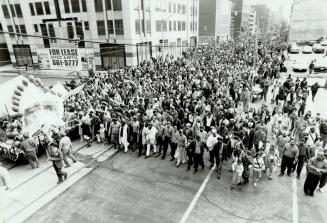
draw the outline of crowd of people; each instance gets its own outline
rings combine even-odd
[[[105,73],[93,73],[89,76],[68,82],[64,85],[69,89],[73,89],[80,85],[85,84],[83,90],[65,101],[65,118],[67,122],[76,124],[81,141],[86,141],[89,147],[93,143],[108,143],[115,149],[122,150],[126,153],[130,151],[137,151],[137,156],[146,158],[155,157],[164,160],[169,156],[169,160],[179,167],[184,164],[189,172],[192,166],[194,175],[198,172],[199,165],[203,169],[207,166],[216,170],[218,180],[221,176],[223,162],[231,163],[232,176],[231,189],[250,183],[250,175],[256,187],[264,172],[271,181],[276,166],[280,166],[280,177],[286,172],[289,177],[295,170],[298,180],[306,163],[307,176],[304,186],[304,194],[312,196],[318,184],[321,192],[327,181],[327,123],[319,114],[312,114],[306,108],[306,102],[310,93],[307,80],[293,79],[290,74],[286,79],[284,65],[286,44],[278,38],[270,41],[262,41],[257,54],[254,50],[255,41],[251,37],[236,41],[226,41],[217,46],[207,46],[187,50],[181,58],[155,58],[136,67],[111,70]],[[67,156],[76,162],[76,158],[72,154],[71,140],[65,134],[54,131],[48,152],[48,158],[52,161],[60,182],[67,178],[67,173],[63,171],[64,163],[68,166]],[[257,104],[252,104],[254,86],[260,88],[262,98]],[[313,101],[320,86],[316,84],[311,87]],[[209,157],[209,164],[205,162],[205,157]]]
[[[200,166],[205,167],[204,157],[209,153],[209,168],[215,167],[218,179],[220,179],[223,161],[231,160],[233,173],[232,188],[249,183],[250,172],[252,168],[253,185],[256,186],[264,171],[270,180],[276,165],[280,167],[280,176],[283,176],[286,170],[289,177],[295,171],[299,179],[304,165],[306,162],[308,175],[304,190],[307,195],[312,195],[320,180],[319,190],[326,184],[326,156],[327,129],[326,120],[306,110],[306,102],[310,93],[306,79],[293,79],[290,74],[286,79],[284,62],[285,58],[284,51],[287,45],[278,39],[261,44],[257,54],[253,51],[254,41],[250,38],[238,42],[228,41],[216,46],[206,46],[184,52],[183,57],[172,61],[169,57],[153,59],[137,67],[112,70],[107,73],[96,74],[65,84],[72,89],[81,84],[85,84],[83,91],[66,102],[68,120],[78,120],[80,138],[90,144],[94,140],[99,143],[106,142],[114,147],[125,152],[136,151],[139,157],[156,157],[163,160],[167,158],[175,162],[176,167],[185,164],[188,171],[193,167],[195,174]],[[256,105],[251,104],[254,86],[262,88],[262,100]],[[310,87],[313,102],[319,87],[318,83]],[[271,100],[267,101],[270,89],[272,93]]]

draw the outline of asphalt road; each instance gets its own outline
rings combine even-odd
[[[186,163],[178,168],[167,159],[163,161],[157,158],[137,158],[136,153],[129,152],[128,154],[119,153],[103,163],[92,172],[57,198],[26,220],[27,223],[40,223],[47,222],[66,223],[100,222],[125,223],[180,222],[187,209],[210,171],[206,159],[206,168],[193,175],[192,171],[186,173]],[[234,190],[229,189],[232,175],[230,171],[231,162],[224,163],[222,178],[218,180],[213,172],[194,206],[185,222],[230,222],[234,223],[253,222],[294,222],[294,204],[299,208],[295,210],[298,215],[299,222],[303,223],[308,222],[323,223],[327,217],[327,209],[326,204],[327,194],[316,193],[315,198],[305,197],[303,193],[303,180],[297,181],[294,176],[290,177],[285,176],[281,178],[277,176],[279,167],[275,171],[273,180],[268,180],[264,175],[256,188],[250,184]],[[291,186],[295,180],[295,187]],[[296,204],[293,202],[296,197]]]

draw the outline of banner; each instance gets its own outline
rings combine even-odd
[[[40,69],[65,70],[80,71],[86,71],[90,69],[94,69],[94,53],[93,49],[71,48],[49,48],[47,49],[39,49],[37,52],[38,58],[38,62],[40,66]]]

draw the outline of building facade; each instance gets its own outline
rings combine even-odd
[[[187,47],[196,46],[198,33],[198,0],[50,0],[46,1],[36,0],[0,0],[1,8],[1,23],[4,31],[9,32],[35,35],[27,36],[12,34],[3,34],[7,43],[12,63],[16,65],[32,65],[38,63],[37,49],[52,48],[82,48],[94,50],[94,62],[96,69],[100,70],[108,66],[115,67],[134,66],[152,57],[172,55],[175,57],[180,56]],[[41,38],[35,36],[43,36]]]
[[[235,39],[239,38],[242,34],[248,32],[249,30],[249,21],[252,13],[252,1],[248,0],[232,0],[233,4],[234,3],[232,12],[234,16],[233,17],[233,35],[234,39]]]
[[[200,0],[199,11],[200,9],[199,16],[199,44],[210,44],[231,38],[230,30],[231,22],[231,16],[232,2],[228,0]]]
[[[261,33],[267,33],[268,31],[269,23],[270,11],[268,7],[264,4],[258,4],[253,6],[256,12],[256,23],[258,27],[258,31]]]

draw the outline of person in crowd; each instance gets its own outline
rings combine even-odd
[[[37,155],[37,148],[33,140],[31,138],[30,140],[29,134],[28,132],[24,132],[23,135],[24,138],[22,142],[20,143],[19,148],[23,151],[26,158],[32,169],[38,168],[39,166],[39,161]]]
[[[72,144],[70,138],[65,134],[67,133],[62,133],[62,137],[59,142],[59,148],[61,151],[63,155],[63,160],[66,166],[66,167],[70,167],[70,164],[67,158],[69,157],[75,164],[77,161],[76,157],[72,154]]]
[[[156,136],[158,132],[157,128],[155,127],[153,123],[149,123],[149,129],[146,136],[147,145],[146,152],[146,158],[149,158],[150,156],[150,152],[152,146],[153,148],[153,155],[157,154],[157,140]]]
[[[258,151],[260,152],[256,153],[253,159],[253,167],[252,165],[253,171],[253,186],[256,187],[257,185],[258,180],[261,179],[262,175],[262,172],[265,168],[264,161],[262,157],[263,152],[262,151]]]
[[[213,151],[215,145],[218,141],[218,137],[217,130],[212,128],[211,133],[208,137],[206,144],[207,147],[209,152],[210,157],[209,162],[210,160],[210,168],[209,166],[210,170],[214,165],[215,153],[214,149]]]
[[[1,183],[3,183],[5,190],[10,190],[11,188],[11,178],[8,170],[0,165],[0,179]]]
[[[242,185],[241,184],[242,175],[244,170],[243,164],[241,158],[238,158],[233,162],[232,167],[233,175],[231,189],[232,189],[236,186]]]
[[[108,133],[110,137],[110,140],[114,147],[114,149],[120,149],[119,146],[119,138],[121,126],[120,122],[118,122],[117,118],[113,118],[113,122],[110,124]]]
[[[130,132],[128,124],[126,120],[124,119],[121,120],[120,135],[120,142],[123,148],[124,148],[124,152],[126,153],[128,152],[128,148],[130,143],[129,142],[130,136]]]
[[[55,142],[51,142],[53,143],[50,143],[49,148],[47,151],[47,156],[49,161],[52,161],[53,165],[54,168],[58,178],[58,184],[61,183],[67,179],[67,172],[63,171],[64,161],[64,156],[62,152],[58,147],[58,143],[57,145]]]
[[[187,153],[189,153],[192,160],[189,160],[187,170],[190,170],[190,168],[192,164],[192,162],[194,166],[194,170],[193,172],[194,174],[197,173],[199,164],[204,170],[204,165],[203,156],[206,144],[201,141],[201,137],[198,135],[196,135],[195,140],[191,141],[189,145],[186,148]],[[193,159],[193,162],[192,161]]]
[[[305,140],[304,138],[300,138],[300,141],[298,145],[299,153],[297,165],[296,171],[297,175],[297,179],[300,179],[301,174],[304,164],[307,163],[307,162],[310,157],[310,152],[308,146],[305,142]]]
[[[314,196],[314,192],[319,183],[319,182],[323,173],[327,173],[327,159],[326,161],[324,152],[319,152],[316,157],[309,159],[308,164],[308,172],[304,185],[304,191],[305,195],[312,196]]]
[[[290,142],[285,144],[283,148],[282,154],[281,171],[279,176],[282,177],[284,174],[287,167],[287,175],[290,176],[291,176],[291,172],[293,167],[297,162],[299,154],[299,151],[297,146],[296,146],[294,138],[291,138]]]
[[[320,192],[324,192],[323,188],[324,188],[327,182],[327,173],[322,173],[320,178],[319,185],[319,190]],[[327,160],[327,148],[325,148],[324,151],[325,160]]]
[[[276,148],[274,144],[271,144],[269,148],[268,147],[268,152],[266,157],[267,171],[267,175],[269,180],[272,180],[272,176],[276,163],[278,163],[279,156],[279,152]]]
[[[320,87],[317,81],[316,83],[311,86],[312,101],[314,102],[315,97],[318,91],[318,90]]]
[[[165,126],[164,125],[163,132],[163,153],[161,158],[163,161],[166,157],[166,156],[168,149],[169,145],[171,148],[171,138],[173,130],[173,126],[172,128],[171,123],[169,120]]]
[[[185,135],[184,136],[184,132],[181,128],[179,131],[178,141],[177,148],[177,149],[174,156],[177,162],[176,163],[176,167],[179,167],[181,163],[186,163],[187,159],[187,156],[185,148],[186,148],[188,140],[187,139]]]

